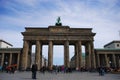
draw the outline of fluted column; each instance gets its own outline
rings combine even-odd
[[[4,53],[2,53],[2,55],[1,66],[3,66],[4,62]]]
[[[118,57],[118,67],[120,67],[120,57]]]
[[[116,59],[116,67],[120,67],[120,57],[118,53],[116,56],[117,61]]]
[[[96,67],[100,67],[100,61],[99,54],[97,54],[97,64],[98,66]]]
[[[85,46],[86,59],[86,67],[87,69],[91,68],[91,50],[90,43],[88,41]]]
[[[22,58],[21,66],[22,70],[26,70],[27,66],[27,63],[28,53],[29,49],[28,51],[29,47],[29,45],[28,41],[24,41],[23,47]]]
[[[105,54],[105,59],[106,67],[109,67],[108,60],[107,54]]]
[[[40,45],[40,41],[36,41],[36,48],[35,61],[36,65],[37,63],[38,69],[39,71],[40,68],[40,48],[41,50]]]
[[[19,69],[19,65],[20,59],[20,53],[18,53],[17,58],[17,69]]]
[[[78,43],[76,43],[75,46],[75,64],[76,70],[79,69],[79,61],[78,48]]]
[[[78,57],[79,61],[79,68],[83,67],[82,66],[82,46],[81,41],[78,41],[78,53],[79,59]]]
[[[32,45],[29,41],[29,45],[28,54],[27,63],[27,67],[31,68],[29,67],[31,67],[32,59],[31,54],[32,56],[32,49],[31,51],[32,47]]]
[[[53,64],[53,42],[51,41],[49,41],[49,45],[48,58],[48,67],[51,71],[52,70]]]
[[[12,53],[10,53],[9,61],[9,65],[11,65],[12,61]]]
[[[89,54],[89,45],[90,44],[86,43],[85,48],[85,66],[88,70],[90,67],[89,65],[92,65],[90,63],[89,56],[90,52]]]
[[[94,45],[92,40],[90,46],[91,44],[91,62],[92,60],[91,64],[91,68],[95,69],[96,67],[95,55],[94,50]]]
[[[89,42],[88,44],[88,52],[89,52],[88,56],[88,60],[89,62],[88,61],[89,67],[90,70],[91,66],[91,47]]]
[[[66,67],[70,67],[69,58],[69,41],[66,41],[64,45],[64,66]]]
[[[42,67],[42,43],[40,41],[40,70]]]
[[[116,66],[116,59],[115,54],[112,54],[113,60],[113,64],[115,68]]]

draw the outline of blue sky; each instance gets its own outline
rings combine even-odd
[[[94,44],[95,48],[101,48],[107,43],[113,40],[120,40],[119,32],[120,30],[120,0],[0,0],[0,39],[2,39],[14,45],[14,47],[22,47],[23,45],[23,40],[22,42],[23,37],[21,34],[21,32],[25,31],[24,27],[47,27],[50,25],[54,25],[56,21],[56,19],[59,15],[61,17],[61,21],[63,25],[67,25],[71,27],[72,28],[93,28],[93,32],[97,33],[96,34]],[[62,64],[63,62],[63,58],[60,62],[61,57],[63,57],[63,53],[61,56],[61,53],[57,50],[63,50],[63,49],[62,45],[61,47],[55,47],[54,52],[54,53],[58,53],[53,55],[58,59],[54,59],[55,62],[53,63],[57,64],[59,63]],[[74,51],[72,49],[73,47],[71,45],[70,51],[72,57]],[[47,57],[46,53],[47,55],[46,49],[48,48],[45,48],[44,51],[45,56]]]

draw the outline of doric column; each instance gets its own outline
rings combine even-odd
[[[78,41],[78,50],[79,62],[79,68],[83,67],[82,66],[82,46],[81,41]]]
[[[79,69],[79,61],[78,48],[78,43],[76,43],[75,46],[75,64],[76,70]]]
[[[64,48],[64,66],[66,67],[70,67],[69,60],[69,41],[65,41]]]
[[[17,58],[17,69],[19,69],[19,65],[20,59],[20,53],[18,53]]]
[[[42,67],[42,43],[40,41],[40,70]]]
[[[32,47],[32,45],[29,41],[29,45],[28,54],[27,58],[28,56],[27,61],[27,67],[31,68],[29,67],[31,67],[32,59],[31,54],[32,56],[32,49],[31,51]]]
[[[87,44],[88,57],[87,61],[88,59],[87,63],[88,61],[88,69],[92,68],[91,67],[91,49],[89,41]]]
[[[51,71],[52,70],[53,64],[53,42],[51,41],[49,41],[49,45],[48,56],[48,67]]]
[[[91,62],[92,60],[91,64],[91,68],[95,69],[96,67],[95,55],[94,50],[94,45],[92,40],[90,46],[91,44]]]
[[[116,59],[115,54],[112,54],[113,62],[114,67],[116,67]]]
[[[22,57],[22,61],[21,66],[22,70],[26,70],[27,66],[28,51],[29,51],[28,48],[29,50],[29,45],[28,41],[24,41],[23,48]]]
[[[118,67],[120,67],[120,57],[118,57]]]
[[[85,65],[86,69],[89,69],[89,50],[88,41],[85,46]]]
[[[117,67],[120,67],[120,58],[119,54],[116,55],[117,61],[116,59],[117,62],[116,63]]]
[[[41,50],[40,46],[41,48],[40,44],[41,46],[40,41],[36,41],[36,50],[35,59],[35,63],[36,63],[38,67],[38,71],[40,68],[40,53],[41,51],[40,48]]]
[[[96,67],[100,67],[100,61],[99,54],[97,54],[97,64],[98,66]]]
[[[1,66],[3,66],[4,62],[4,53],[2,53],[2,55]]]
[[[107,54],[105,54],[105,59],[106,67],[109,67],[108,60]]]
[[[12,53],[10,53],[9,61],[9,65],[11,65],[12,61]]]

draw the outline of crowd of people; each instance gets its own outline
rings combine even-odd
[[[17,65],[15,64],[11,64],[13,65],[3,66],[4,67],[0,66],[0,71],[3,71],[1,72],[6,71],[8,73],[14,73],[17,69]]]
[[[84,67],[79,68],[81,69],[75,68],[66,67],[62,66],[56,66],[58,65],[54,66],[53,67],[51,71],[49,68],[48,68],[44,66],[40,69],[40,72],[44,74],[46,73],[44,72],[57,73],[55,74],[60,73],[71,73],[76,71],[79,72],[83,72],[88,71],[93,72],[93,71],[97,72],[97,70],[100,76],[104,76],[105,74],[106,73],[114,71],[119,71],[120,73],[120,68],[114,68],[102,67],[104,66],[99,67],[96,69],[88,69]],[[17,69],[17,65],[11,65],[2,67],[0,65],[0,71],[6,71],[8,73],[15,73],[16,69]],[[38,70],[37,64],[33,64],[31,68],[30,69],[31,73],[32,71],[32,79],[36,79],[36,75]]]
[[[54,69],[50,70],[46,67],[43,66],[40,70],[40,72],[45,73],[45,71],[58,73],[61,72],[68,73],[69,71],[69,73],[73,71],[73,69],[72,68],[68,68],[63,66],[53,66],[53,68]]]

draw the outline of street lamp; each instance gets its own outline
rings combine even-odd
[[[1,65],[2,56],[0,54],[0,63]]]
[[[9,65],[8,64],[8,60],[7,62],[8,57],[6,55],[5,60],[5,66]]]
[[[109,61],[109,64],[111,68],[111,63],[113,62]]]

